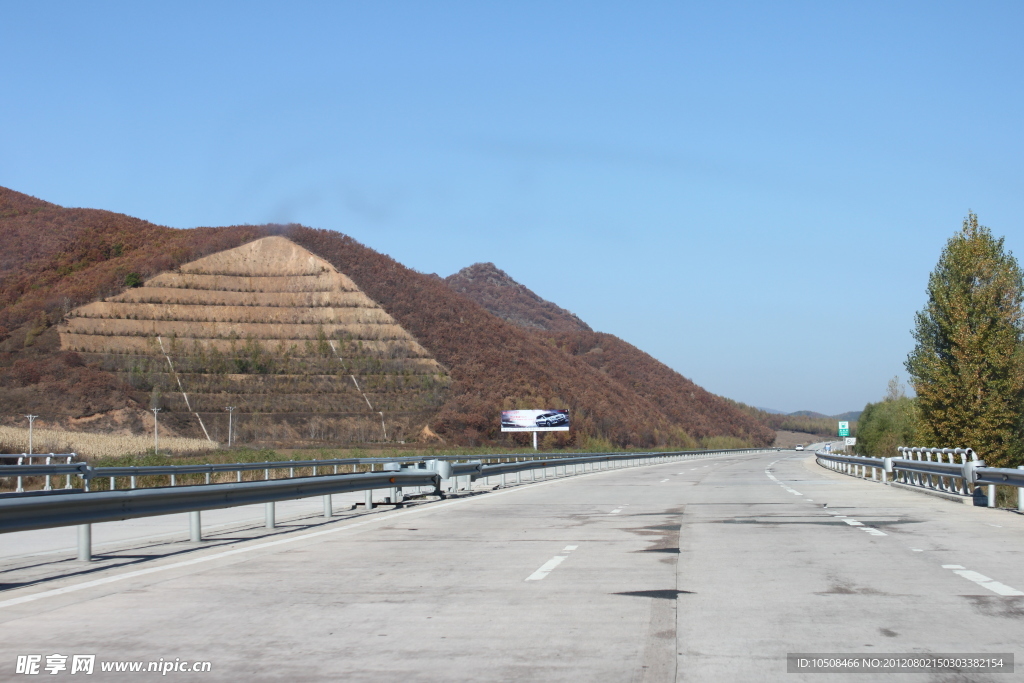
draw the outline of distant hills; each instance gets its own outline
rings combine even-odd
[[[499,432],[499,411],[517,408],[570,408],[574,431],[546,435],[544,447],[680,447],[771,444],[775,430],[763,418],[709,392],[622,340],[593,330],[571,313],[544,301],[492,265],[478,263],[445,281],[410,269],[340,233],[294,225],[235,226],[178,230],[103,210],[65,208],[0,187],[0,416],[0,421],[14,422],[21,413],[39,414],[41,423],[77,429],[137,432],[144,429],[148,406],[141,392],[154,381],[148,400],[164,391],[162,421],[183,435],[203,437],[199,416],[214,440],[227,422],[220,403],[248,400],[252,406],[234,413],[248,440],[261,442],[380,439],[372,429],[337,430],[324,425],[333,413],[323,382],[349,383],[368,397],[365,409],[339,395],[336,402],[349,417],[362,409],[366,425],[418,419],[402,426],[407,439],[441,438],[451,444],[525,443],[525,436]],[[187,270],[191,277],[213,278],[214,285],[184,286],[169,298],[165,284],[178,282],[187,263],[275,235],[313,254],[344,277],[385,315],[379,321],[361,317],[352,324],[393,325],[412,340],[404,346],[371,345],[395,337],[322,324],[295,311],[287,325],[307,325],[306,338],[286,339],[295,329],[276,329],[277,314],[231,311],[229,291],[251,291],[226,279],[239,274]],[[139,342],[119,342],[132,356],[117,357],[100,343],[84,355],[58,333],[74,315],[100,316],[76,323],[76,334],[136,336]],[[194,314],[174,306],[201,303],[202,291],[214,292],[224,318],[181,319]],[[403,365],[410,352],[417,347],[440,365],[433,379]],[[121,296],[139,284],[163,290],[152,295]],[[187,336],[192,328],[213,329],[202,344]],[[77,308],[108,300],[118,305],[85,309],[73,315]],[[157,337],[160,324],[168,329],[176,344]],[[273,292],[296,290],[285,278]],[[165,362],[174,365],[163,375],[155,369]],[[259,313],[269,321],[243,323]],[[184,397],[189,391],[200,396],[197,404]],[[178,391],[181,401],[165,398]]]
[[[837,415],[829,416],[812,411],[798,411],[791,413],[768,409],[749,406],[735,401],[734,406],[776,430],[796,431],[825,436],[835,436],[837,432],[837,421],[851,421],[851,429],[855,429],[856,422],[862,411],[851,411]]]
[[[850,411],[835,415],[828,415],[813,411],[802,410],[789,413],[782,411],[760,407],[757,409],[771,414],[817,418],[825,418],[838,421],[856,421],[860,416],[863,411]]]

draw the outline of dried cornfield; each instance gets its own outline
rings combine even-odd
[[[107,434],[100,434],[36,428],[33,432],[33,452],[38,453],[76,453],[83,457],[112,457],[142,453],[154,447],[152,435],[146,436]],[[219,448],[219,444],[202,439],[160,436],[159,442],[160,452],[191,452],[215,450]],[[25,428],[0,426],[0,443],[7,452],[27,452],[29,443],[29,430]]]

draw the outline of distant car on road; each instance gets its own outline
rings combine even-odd
[[[796,445],[795,450],[799,451],[803,451],[804,450],[804,446],[802,445]]]
[[[568,417],[562,413],[544,413],[536,417],[536,426],[541,427],[551,427],[560,425],[568,422]]]

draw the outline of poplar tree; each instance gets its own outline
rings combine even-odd
[[[1024,276],[1013,254],[1004,250],[1004,238],[994,238],[988,228],[980,225],[975,214],[970,212],[959,231],[948,242],[928,282],[928,303],[917,315],[913,335],[917,344],[905,363],[918,398],[923,438],[936,447],[971,447],[991,466],[1011,467],[1022,463],[1022,414],[1024,410]]]

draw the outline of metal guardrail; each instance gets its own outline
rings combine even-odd
[[[404,471],[333,475],[229,484],[215,484],[207,486],[174,487],[98,492],[76,495],[24,496],[0,501],[0,533],[88,524],[185,512],[192,512],[328,495],[347,492],[397,487],[436,486],[438,482],[438,471],[408,469]]]
[[[136,489],[138,477],[170,475],[172,487],[177,485],[176,476],[190,474],[206,474],[206,484],[211,484],[211,474],[227,472],[237,473],[236,482],[242,482],[242,472],[264,470],[264,480],[269,480],[271,471],[289,469],[289,477],[295,477],[295,468],[312,468],[313,476],[317,476],[319,468],[333,468],[332,474],[339,474],[338,467],[351,466],[354,474],[358,465],[370,465],[370,471],[375,471],[376,466],[393,462],[406,463],[420,462],[424,458],[417,456],[390,458],[358,458],[294,461],[267,461],[259,463],[238,463],[216,464],[101,467],[81,466],[85,463],[75,464],[73,471],[57,466],[34,465],[32,469],[21,462],[26,458],[42,458],[44,455],[8,455],[0,454],[0,459],[18,459],[18,465],[0,465],[0,477],[18,477],[16,492],[24,491],[22,477],[47,475],[46,491],[50,486],[49,476],[64,474],[78,475],[83,478],[86,490],[90,489],[89,482],[94,479],[110,478],[110,490],[117,489],[116,478],[129,477],[128,489]],[[567,456],[554,454],[502,454],[494,456],[483,456],[489,460],[509,458],[531,460]],[[431,456],[432,460],[450,461],[467,460],[474,456],[455,456]],[[67,457],[69,464],[76,454],[49,454],[48,458]],[[568,457],[585,457],[594,454],[580,454]],[[65,488],[71,488],[71,481],[69,476]]]
[[[563,476],[585,472],[589,463],[591,470],[651,464],[680,459],[697,459],[721,455],[764,452],[775,449],[736,449],[732,450],[659,453],[583,454],[566,457],[491,464],[480,462],[456,463],[438,458],[406,465],[394,460],[385,462],[381,472],[334,474],[236,483],[127,489],[93,492],[75,490],[47,493],[39,491],[0,495],[0,533],[78,525],[78,559],[91,560],[91,523],[186,512],[190,513],[190,541],[202,541],[200,511],[262,503],[266,505],[266,527],[276,526],[274,504],[278,501],[323,496],[325,518],[333,516],[332,494],[365,490],[367,510],[374,506],[372,495],[373,490],[390,489],[387,504],[402,504],[403,488],[432,487],[432,494],[444,497],[440,481],[451,480],[450,494],[459,491],[459,480],[465,476],[469,490],[473,480],[500,475],[505,486],[507,474],[516,474],[519,482],[523,472],[531,472],[534,481],[539,470],[546,479],[548,470],[562,468]],[[90,468],[85,462],[72,465],[37,466],[33,465],[0,466],[0,476],[16,476],[10,469],[15,467],[24,475],[39,468],[71,468],[86,480],[107,475],[104,468]],[[333,461],[289,461],[274,463],[235,463],[229,467],[243,466],[266,470],[269,464],[279,468],[314,465],[320,467]],[[153,470],[166,471],[166,467],[146,468],[127,468],[148,473]],[[202,466],[182,466],[203,473]],[[461,459],[466,456],[448,456]]]
[[[1000,485],[1018,487],[1018,511],[1024,512],[1024,465],[1015,469],[986,467],[984,461],[979,459],[973,449],[901,447],[897,449],[903,457],[889,458],[877,458],[862,456],[846,456],[820,451],[815,453],[818,464],[849,475],[867,478],[867,471],[870,467],[872,480],[889,483],[888,475],[892,474],[892,482],[961,496],[972,496],[976,485],[987,484],[986,502],[989,507],[995,507],[995,486]]]
[[[344,466],[355,468],[361,465],[369,465],[373,472],[379,464],[382,468],[389,463],[409,464],[425,461],[422,456],[383,458],[350,458],[346,459],[270,461],[262,462],[215,464],[102,467],[86,466],[84,470],[79,463],[71,473],[82,476],[87,491],[91,480],[104,478],[112,480],[110,490],[116,489],[116,479],[128,477],[128,489],[136,489],[139,477],[169,475],[172,487],[177,485],[176,476],[190,474],[206,474],[206,484],[211,484],[211,475],[216,473],[235,472],[237,482],[242,482],[242,472],[264,470],[264,480],[271,480],[270,471],[289,469],[289,477],[294,477],[296,468],[311,468],[314,476],[318,476],[320,468],[332,468],[332,474],[339,474],[338,468]],[[454,462],[467,461],[476,458],[475,462],[512,460],[520,464],[540,461],[567,460],[580,461],[603,457],[617,458],[656,455],[656,453],[629,454],[615,453],[590,453],[572,454],[539,453],[535,454],[499,454],[480,456],[453,455],[445,456],[430,456],[430,460]],[[49,474],[65,474],[70,471],[55,465],[50,470],[42,469],[28,470],[26,465],[0,466],[0,477],[19,476],[18,492],[22,492],[20,477]],[[660,453],[667,455],[755,451],[759,449],[732,449],[728,451],[691,451]]]
[[[15,465],[0,465],[0,472],[8,467],[20,468],[12,471],[17,472],[17,479],[16,492],[23,492],[23,476],[32,476],[37,474],[46,476],[44,491],[52,490],[51,477],[55,474],[67,474],[65,489],[71,489],[71,472],[59,472],[51,471],[27,472],[25,468],[33,466],[32,460],[44,459],[45,463],[35,465],[38,467],[51,467],[53,462],[57,459],[65,458],[65,465],[69,465],[77,457],[76,453],[59,454],[51,453],[32,454],[24,453],[20,454],[0,454],[0,462],[16,460]]]

